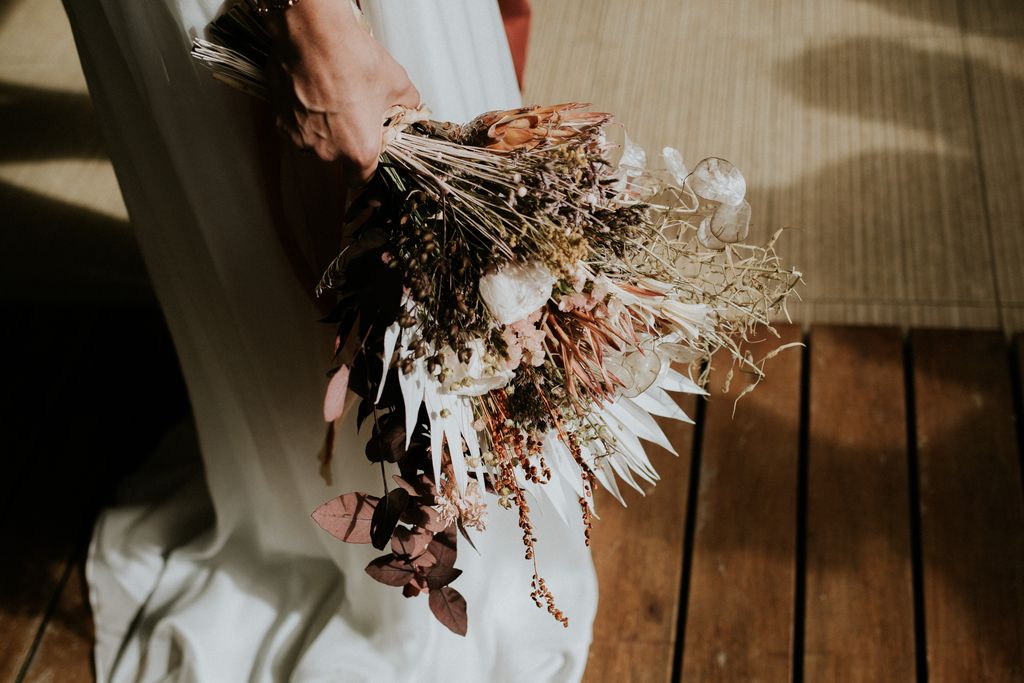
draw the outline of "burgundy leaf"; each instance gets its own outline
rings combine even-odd
[[[429,604],[432,612],[437,619],[450,630],[460,636],[466,636],[468,622],[465,598],[456,590],[446,586],[438,589],[430,589]]]
[[[402,517],[402,521],[412,525],[422,527],[432,532],[441,532],[446,528],[446,524],[438,511],[432,507],[417,500],[413,500],[406,509]]]
[[[440,588],[449,584],[455,580],[462,574],[462,570],[452,567],[446,567],[440,564],[435,564],[428,572],[426,578],[427,585],[432,589]]]
[[[353,301],[349,298],[344,302],[347,309],[338,320],[337,337],[338,342],[335,350],[336,354],[344,344],[349,338],[357,321],[359,312],[357,308],[353,307]]]
[[[346,366],[342,365],[335,372],[328,385],[325,396],[323,413],[325,422],[333,422],[343,415],[349,383],[350,369]]]
[[[374,356],[360,353],[353,361],[349,378],[349,389],[354,393],[362,398],[371,400],[371,394],[375,399],[377,388],[377,381],[381,376],[382,362]]]
[[[380,498],[363,493],[352,492],[344,494],[321,505],[312,514],[313,519],[323,529],[340,540],[352,543],[370,543],[372,520]]]
[[[414,571],[407,561],[397,558],[392,553],[377,558],[370,562],[365,569],[366,573],[379,582],[391,586],[404,586],[414,575]]]
[[[361,425],[365,420],[373,411],[374,405],[373,401],[367,398],[361,399],[357,411],[357,416],[356,420],[357,426],[357,432],[361,429]]]
[[[412,530],[405,527],[396,527],[394,534],[391,539],[391,547],[393,552],[397,555],[410,557],[410,559],[415,558],[423,554],[426,550],[433,537],[432,533],[425,529],[419,528]]]
[[[475,552],[476,551],[479,555],[479,550],[477,549],[466,528],[461,519],[456,520],[458,530],[463,538],[468,542]]]
[[[404,489],[408,491],[411,495],[433,499],[435,496],[435,489],[432,480],[426,474],[420,474],[417,477],[406,479],[396,474],[392,476],[396,483]]]
[[[437,560],[439,565],[450,568],[454,566],[457,554],[455,528],[454,525],[450,525],[443,531],[436,533],[428,548],[430,552]]]
[[[398,462],[405,454],[405,428],[401,420],[393,413],[381,419],[379,424],[375,428],[372,436],[366,444],[365,451],[367,458],[372,462]]]
[[[392,489],[375,509],[371,521],[371,541],[374,547],[380,550],[384,550],[391,538],[402,514],[409,505],[409,496],[407,492],[400,489]]]

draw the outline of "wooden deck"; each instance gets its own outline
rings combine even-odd
[[[731,411],[745,378],[736,378],[723,396],[722,376],[715,376],[715,399],[687,404],[697,426],[670,426],[680,458],[659,451],[654,457],[663,481],[645,498],[630,495],[628,511],[603,499],[594,541],[602,598],[586,681],[948,681],[1024,681],[1024,496],[1022,492],[1020,427],[1022,347],[993,332],[917,330],[906,336],[892,328],[815,327],[805,336],[796,328],[782,328],[783,339],[808,344],[771,361],[769,379]],[[186,410],[184,394],[159,317],[150,312],[77,310],[56,317],[25,310],[4,311],[17,334],[5,341],[4,411],[15,417],[6,429],[11,448],[3,484],[3,537],[8,546],[0,577],[0,681],[90,681],[91,625],[81,567],[91,521],[112,492],[112,482]]]

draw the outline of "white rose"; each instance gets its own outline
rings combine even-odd
[[[544,305],[551,296],[556,279],[544,265],[536,262],[522,264],[513,263],[482,277],[479,284],[480,295],[494,318],[500,324],[507,325],[524,319]]]

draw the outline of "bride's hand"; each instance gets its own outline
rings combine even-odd
[[[274,41],[268,72],[269,87],[276,112],[276,125],[283,135],[301,149],[313,152],[323,160],[341,162],[348,180],[361,184],[367,182],[375,171],[380,151],[384,111],[393,105],[418,106],[421,98],[403,68],[358,23],[347,0],[300,0],[295,6],[269,15],[265,23]]]

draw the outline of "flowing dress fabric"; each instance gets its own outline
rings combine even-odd
[[[475,535],[479,554],[461,542],[457,565],[466,572],[454,584],[469,604],[469,635],[460,639],[433,619],[425,597],[405,599],[398,590],[372,581],[362,569],[378,553],[368,546],[344,545],[317,528],[308,515],[319,503],[347,490],[379,491],[381,474],[367,463],[351,415],[340,425],[330,487],[317,473],[324,428],[320,406],[330,346],[329,332],[281,246],[259,157],[267,142],[254,102],[215,81],[188,57],[189,43],[221,8],[214,0],[65,0],[82,63],[144,258],[175,343],[191,399],[196,427],[168,435],[147,477],[127,484],[125,503],[107,511],[97,523],[86,567],[96,628],[95,662],[98,681],[190,681],[216,683],[239,681],[576,681],[583,675],[596,603],[596,582],[579,521],[566,524],[540,500],[533,504],[540,570],[572,623],[566,630],[533,604],[528,595],[532,565],[524,560],[516,516],[492,504],[486,533]],[[362,4],[376,35],[405,67],[438,118],[463,121],[482,111],[518,104],[516,82],[498,10],[493,0],[365,0]],[[203,470],[187,465],[198,441]]]

